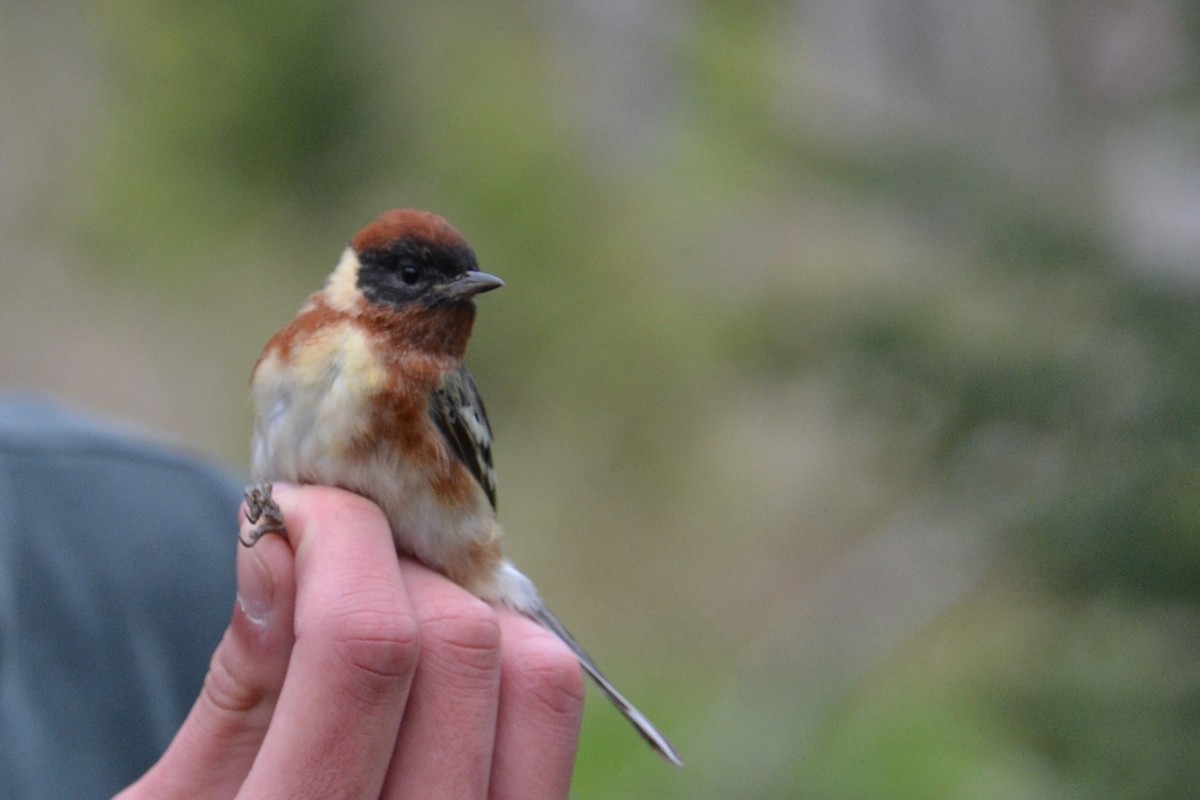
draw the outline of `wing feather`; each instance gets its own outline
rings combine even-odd
[[[439,387],[434,390],[429,407],[430,415],[457,456],[480,484],[494,509],[496,505],[496,479],[491,450],[492,434],[482,399],[471,375],[464,365],[445,374]]]

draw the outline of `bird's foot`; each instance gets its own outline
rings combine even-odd
[[[272,484],[267,480],[247,487],[245,491],[246,519],[253,526],[244,538],[239,532],[239,540],[243,546],[252,547],[266,534],[275,533],[287,539],[287,533],[282,512],[278,505],[272,498]]]

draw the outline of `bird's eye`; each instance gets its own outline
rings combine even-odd
[[[415,285],[418,281],[420,277],[420,272],[417,267],[409,265],[402,268],[401,273],[401,280],[407,285]]]

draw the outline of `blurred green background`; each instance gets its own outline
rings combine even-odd
[[[676,772],[652,756],[597,694],[588,709],[574,792],[580,798],[1187,798],[1200,796],[1200,9],[1184,0],[813,0],[809,2],[295,3],[6,1],[0,7],[0,386],[42,389],[144,425],[235,466],[246,463],[250,416],[246,377],[261,345],[319,284],[356,228],[391,206],[425,207],[452,219],[507,288],[484,298],[469,361],[490,404],[510,551],[620,686],[672,735],[690,764]]]

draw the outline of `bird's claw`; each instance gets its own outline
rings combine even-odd
[[[253,526],[244,538],[239,531],[239,540],[244,547],[253,547],[265,534],[274,533],[287,539],[287,533],[282,512],[278,505],[272,498],[272,485],[268,480],[247,487],[244,496],[246,507],[246,519]]]

